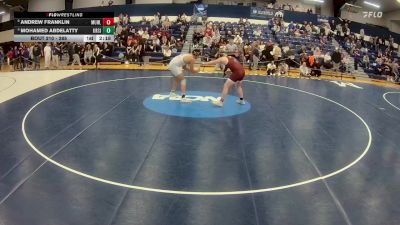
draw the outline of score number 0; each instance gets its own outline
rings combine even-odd
[[[103,18],[103,24],[101,25],[106,26],[114,26],[114,18]]]

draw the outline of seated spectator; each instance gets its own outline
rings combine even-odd
[[[304,61],[303,61],[300,67],[300,74],[301,78],[303,76],[308,77],[310,76],[310,72],[308,66],[307,68],[307,63]]]
[[[94,57],[92,48],[90,44],[87,44],[84,52],[84,61],[86,65],[90,65],[94,63]]]
[[[162,24],[163,29],[168,30],[169,30],[170,26],[171,28],[171,23],[168,17],[169,16],[165,16],[165,18]]]
[[[399,62],[397,61],[393,61],[392,66],[391,64],[392,70],[392,71],[394,78],[394,82],[398,82],[400,81],[399,66]]]
[[[283,61],[283,63],[282,61],[279,65],[279,72],[281,76],[288,76],[289,68],[288,64],[285,64],[287,63]]]
[[[257,27],[257,28],[258,29],[254,30],[253,35],[257,38],[261,37],[262,33],[261,27]]]
[[[290,33],[294,33],[295,29],[295,23],[294,25],[293,21],[291,21],[288,26],[288,32]]]
[[[142,16],[142,18],[139,22],[141,23],[139,24],[146,25],[147,24],[147,20],[145,16]],[[142,29],[143,31],[143,28],[139,28]]]
[[[331,55],[328,53],[327,52],[324,56],[323,61],[323,66],[327,69],[331,69],[333,67],[332,62]]]
[[[144,32],[141,36],[141,38],[146,40],[150,38],[150,36],[147,30],[145,31]]]
[[[211,46],[213,42],[212,38],[209,36],[207,35],[203,37],[203,45],[206,47],[211,47]]]
[[[240,25],[244,25],[245,23],[243,18],[240,18],[238,24]]]
[[[81,59],[79,53],[80,55],[81,48],[78,44],[74,43],[73,46],[73,60],[71,64],[72,65],[76,65],[77,63],[80,67],[82,65],[81,63]]]
[[[125,14],[122,21],[123,23],[123,25],[125,25],[129,24],[130,20],[130,16],[129,18],[128,14]]]
[[[239,56],[239,51],[238,44],[237,46],[234,42],[234,39],[230,39],[228,44],[225,46],[225,50],[228,56],[237,57]]]
[[[364,67],[368,69],[370,66],[370,60],[368,54],[365,54],[363,57],[363,61]]]
[[[252,45],[251,47],[250,42],[246,42],[244,46],[243,47],[243,57],[244,62],[249,63],[251,61],[252,49]]]
[[[245,25],[246,26],[250,26],[251,23],[250,22],[248,18],[246,18]]]
[[[130,43],[126,48],[126,60],[127,58],[128,62],[132,62],[134,60],[135,56],[134,50],[133,47],[133,43]]]
[[[277,68],[275,64],[275,62],[269,62],[267,66],[267,75],[277,75]]]
[[[101,49],[102,49],[102,54],[108,57],[111,57],[113,48],[113,46],[106,43],[104,43]]]
[[[144,34],[144,31],[142,27],[141,26],[137,32],[138,35],[141,36]]]
[[[117,35],[121,35],[121,34],[123,30],[122,24],[119,22],[115,30],[115,34]]]
[[[274,44],[273,49],[271,54],[273,55],[274,61],[276,61],[276,63],[279,63],[280,58],[281,60],[282,55],[282,51],[279,45],[280,44]]]
[[[320,60],[318,59],[317,58],[311,70],[310,76],[311,74],[311,76],[320,77],[322,73],[321,70],[321,65],[322,65]]]
[[[305,26],[305,31],[307,34],[311,34],[312,32],[311,22],[309,25],[308,22]]]
[[[164,46],[162,51],[163,55],[163,64],[166,65],[169,63],[172,53],[172,51],[170,47],[166,46]]]
[[[241,36],[240,35],[236,35],[234,39],[233,40],[234,44],[239,45],[241,45],[243,42],[243,40]]]
[[[342,55],[339,50],[339,48],[336,48],[332,55],[331,56],[332,61],[333,65],[333,67],[336,71],[340,66],[340,64],[342,60]]]

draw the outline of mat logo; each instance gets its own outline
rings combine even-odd
[[[363,89],[363,88],[352,83],[346,82],[347,83],[343,82],[335,81],[329,81],[341,87],[345,87],[343,88],[350,86],[348,87],[352,87],[358,89]]]
[[[209,102],[216,101],[217,99],[216,97],[212,96],[203,96],[191,95],[187,95],[186,98],[189,99],[194,102]],[[153,101],[154,100],[163,100],[180,101],[181,99],[181,97],[179,96],[174,97],[170,97],[170,95],[158,94],[156,94],[152,96]]]
[[[173,116],[191,118],[217,118],[234,116],[248,112],[251,108],[251,103],[247,101],[245,105],[241,105],[236,102],[238,98],[235,96],[228,95],[225,99],[223,108],[214,106],[211,102],[217,100],[220,93],[205,91],[188,91],[186,97],[193,102],[189,104],[181,103],[181,96],[171,97],[169,93],[157,93],[150,95],[144,99],[143,104],[146,108],[154,112],[166,115]]]

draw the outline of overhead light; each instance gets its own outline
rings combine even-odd
[[[324,3],[324,0],[309,0],[309,1],[321,3]],[[400,1],[400,0],[399,0],[399,1]]]
[[[364,1],[364,5],[365,4],[378,8],[380,8],[380,5],[366,1]]]
[[[1,10],[0,15],[5,14],[5,13],[6,12],[2,11]]]

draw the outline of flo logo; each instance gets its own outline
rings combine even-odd
[[[363,12],[363,18],[382,18],[383,16],[383,12],[368,11],[364,11],[366,12]]]
[[[236,102],[237,98],[238,97],[234,96],[228,95],[224,102],[224,107],[216,107],[211,103],[219,98],[220,93],[212,92],[195,91],[187,92],[186,98],[190,99],[193,103],[180,103],[181,98],[180,96],[174,97],[170,97],[169,93],[157,93],[150,96],[146,98],[143,102],[143,104],[147,109],[157,113],[171,116],[195,118],[212,118],[229,117],[234,116],[248,112],[251,108],[251,104],[247,101],[245,105],[241,105]]]

